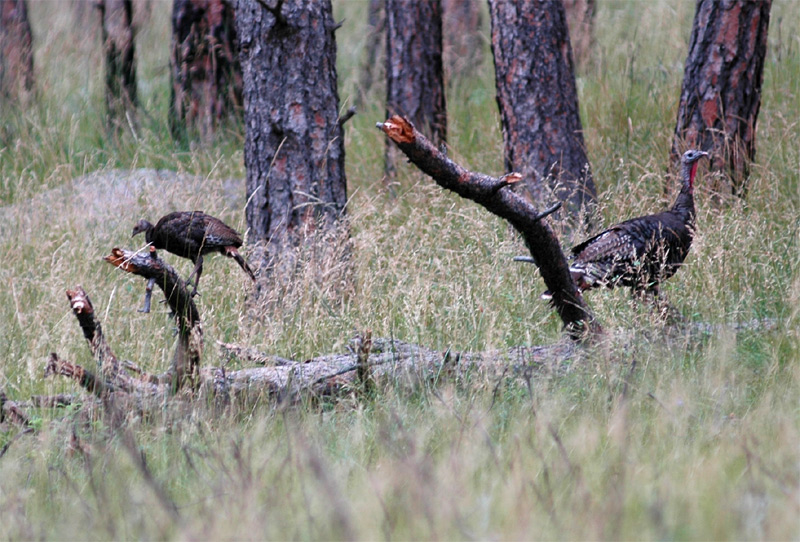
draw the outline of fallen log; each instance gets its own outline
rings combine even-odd
[[[124,271],[139,275],[162,290],[178,324],[179,340],[170,368],[163,374],[148,374],[132,361],[120,361],[109,345],[89,296],[81,286],[67,292],[68,300],[96,363],[97,370],[93,371],[52,353],[47,360],[45,376],[62,376],[73,380],[90,394],[83,400],[72,396],[40,398],[24,405],[34,407],[52,407],[79,402],[95,405],[101,403],[116,420],[125,415],[161,410],[167,405],[189,405],[201,398],[209,398],[216,406],[225,406],[233,402],[249,404],[264,400],[287,404],[296,404],[308,398],[340,397],[357,390],[368,390],[380,385],[401,385],[411,388],[446,377],[451,378],[480,375],[501,379],[511,374],[529,381],[533,372],[544,368],[559,369],[574,356],[577,347],[568,339],[547,347],[518,347],[505,350],[479,353],[435,350],[394,339],[372,338],[370,332],[360,335],[348,352],[299,361],[258,352],[251,347],[219,343],[224,352],[220,365],[200,368],[203,340],[199,313],[185,285],[173,268],[158,258],[154,252],[140,253],[115,248],[105,260]],[[262,365],[236,370],[228,370],[231,359]],[[18,404],[13,406],[24,416]]]
[[[354,348],[345,353],[326,355],[304,361],[297,361],[264,354],[259,355],[262,364],[270,358],[275,365],[229,370],[225,366],[240,354],[245,361],[253,361],[254,350],[247,347],[232,347],[223,343],[227,358],[224,365],[206,367],[199,370],[195,379],[194,398],[209,397],[217,404],[227,404],[232,400],[248,403],[263,400],[294,404],[308,397],[337,397],[363,387],[390,383],[411,388],[446,377],[459,378],[468,374],[494,377],[507,374],[529,380],[533,372],[544,368],[559,369],[574,356],[577,348],[573,342],[565,340],[550,346],[538,347],[517,347],[505,350],[479,353],[434,350],[395,339],[374,338],[368,332],[358,339]],[[125,409],[141,412],[162,408],[169,400],[180,402],[191,397],[183,394],[176,398],[174,394],[174,381],[169,371],[163,375],[148,375],[132,362],[119,362],[107,343],[88,294],[79,286],[68,295],[74,313],[100,369],[97,374],[54,353],[49,356],[45,374],[63,376],[71,379],[104,403],[125,404]]]

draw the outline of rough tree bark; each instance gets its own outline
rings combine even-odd
[[[132,24],[132,7],[131,0],[102,0],[99,4],[102,20],[102,33],[106,65],[105,92],[109,127],[117,129],[134,123],[136,118],[137,96],[134,32]]]
[[[683,82],[675,132],[671,152],[672,171],[677,171],[682,153],[689,148],[699,148],[710,152],[710,168],[723,173],[729,183],[732,193],[744,197],[746,193],[750,162],[754,161],[756,149],[756,127],[761,99],[761,90],[771,4],[771,0],[699,0],[697,5]]]
[[[0,102],[25,102],[29,98],[34,86],[32,35],[27,13],[27,5],[25,0],[0,0]]]
[[[522,177],[515,173],[498,178],[471,172],[451,161],[405,119],[397,115],[378,125],[416,167],[428,175],[439,185],[481,205],[494,214],[508,221],[522,236],[534,259],[548,289],[554,293],[552,302],[567,330],[574,338],[583,338],[600,330],[571,277],[567,260],[554,233],[542,219],[558,207],[539,213],[533,204],[509,188]]]
[[[573,67],[573,62],[564,8],[560,0],[539,0],[519,3],[512,0],[489,0],[492,34],[492,51],[494,55],[498,105],[500,110],[504,141],[506,170],[521,172],[535,201],[541,204],[549,201],[551,192],[564,203],[568,214],[583,222],[596,201],[596,192],[584,146]]]
[[[387,118],[392,115],[401,115],[409,119],[438,146],[445,142],[447,124],[442,59],[442,14],[440,0],[386,0],[387,52],[386,57],[387,91]],[[385,170],[388,177],[393,179],[396,159],[394,145],[387,141],[385,157]]]
[[[568,22],[569,32],[575,64],[579,67],[584,65],[590,56],[594,40],[595,0],[563,0]]]
[[[204,140],[211,137],[219,124],[241,112],[242,100],[242,78],[239,60],[233,8],[226,0],[174,0],[172,15],[171,92],[170,128],[174,137],[178,137],[187,131],[198,133]]]
[[[304,2],[300,0],[277,1],[274,8],[266,1],[238,0],[235,16],[240,44],[240,57],[243,73],[246,134],[245,145],[245,164],[247,171],[247,223],[256,248],[255,261],[260,261],[273,270],[278,266],[290,272],[294,266],[292,248],[300,245],[314,229],[332,230],[345,212],[346,196],[343,130],[338,116],[339,100],[337,89],[335,29],[330,1]]]

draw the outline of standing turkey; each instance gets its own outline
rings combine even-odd
[[[196,295],[203,268],[203,255],[218,252],[234,259],[250,277],[255,282],[255,274],[237,250],[242,244],[241,236],[233,229],[218,219],[199,211],[191,212],[173,212],[162,217],[154,226],[146,220],[142,219],[133,228],[132,237],[144,231],[146,240],[157,249],[163,249],[176,255],[190,259],[196,265],[191,275],[187,278],[187,282],[195,275],[195,279],[192,296]]]
[[[687,256],[693,239],[695,222],[695,211],[693,189],[699,160],[709,154],[698,150],[687,150],[681,158],[682,189],[671,209],[655,214],[634,218],[613,226],[572,248],[571,276],[579,290],[583,291],[602,286],[612,288],[619,285],[630,287],[635,294],[651,294],[657,299],[660,283],[675,274]],[[549,291],[541,296],[548,299]]]

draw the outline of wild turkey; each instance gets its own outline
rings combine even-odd
[[[688,254],[694,234],[695,212],[693,189],[699,159],[709,155],[705,151],[689,150],[683,154],[681,161],[682,188],[672,208],[660,213],[627,220],[600,233],[572,248],[571,275],[580,291],[602,286],[612,288],[619,285],[630,287],[635,294],[652,294],[658,298],[660,283],[675,274]],[[548,298],[549,291],[541,297]]]
[[[242,239],[238,233],[218,219],[199,211],[191,212],[173,212],[162,217],[154,226],[146,220],[142,219],[133,228],[132,237],[144,231],[146,240],[157,249],[163,249],[176,255],[190,259],[196,266],[187,279],[195,278],[192,296],[196,295],[203,268],[203,255],[218,252],[234,259],[254,282],[256,276],[237,250],[242,244]]]

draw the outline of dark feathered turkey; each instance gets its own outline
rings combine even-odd
[[[581,291],[602,286],[611,288],[619,285],[630,287],[637,293],[651,293],[657,296],[660,283],[674,275],[687,256],[693,239],[695,222],[695,212],[693,188],[699,159],[709,154],[695,149],[683,153],[681,172],[682,188],[674,204],[670,209],[660,213],[631,219],[616,225],[596,235],[572,248],[572,259],[570,270],[573,279]]]
[[[142,219],[134,226],[132,236],[145,232],[146,241],[155,247],[189,259],[195,264],[195,268],[187,281],[194,276],[195,280],[192,295],[196,295],[199,282],[203,267],[203,255],[218,252],[235,260],[250,277],[255,282],[255,275],[237,250],[242,244],[241,236],[233,229],[218,219],[199,211],[175,212],[165,215],[154,226],[146,220]]]

